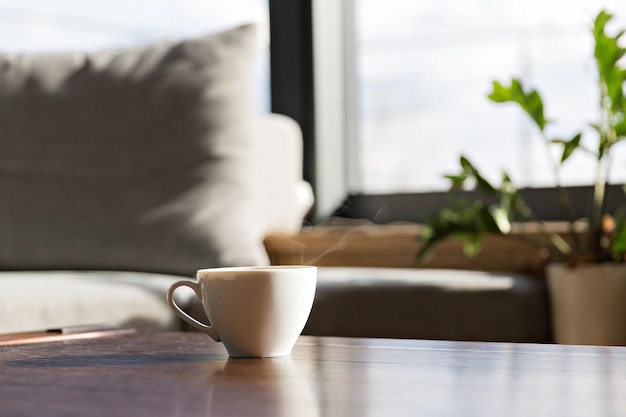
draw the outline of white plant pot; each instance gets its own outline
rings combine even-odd
[[[605,263],[607,264],[590,264],[570,268],[562,264],[550,264],[547,268],[548,287],[551,300],[551,304],[554,338],[557,343],[570,344],[601,345],[626,345],[626,265]]]

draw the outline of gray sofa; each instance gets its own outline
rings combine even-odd
[[[34,54],[0,54],[0,333],[100,321],[146,329],[169,328],[178,326],[163,304],[165,288],[176,279],[193,278],[196,269],[221,266],[269,264],[263,241],[269,233],[296,233],[313,201],[310,186],[302,180],[301,136],[297,124],[283,115],[255,113],[251,73],[256,54],[256,28],[246,25],[191,39],[160,42],[127,49],[101,51]]]
[[[551,334],[547,293],[542,281],[522,275],[473,271],[347,267],[323,267],[318,269],[318,285],[314,305],[304,334],[331,336],[411,338],[458,340],[537,342],[551,342]],[[22,271],[0,273],[3,290],[0,294],[0,333],[99,323],[150,331],[189,329],[171,311],[165,300],[165,294],[172,283],[185,277],[151,273],[112,271]],[[205,319],[199,302],[192,293],[186,293],[182,289],[177,292],[177,302],[200,320]]]
[[[244,26],[197,39],[161,43],[127,50],[45,55],[0,55],[0,333],[99,323],[150,331],[186,328],[165,303],[166,290],[176,280],[193,278],[196,269],[232,265],[261,265],[269,263],[262,241],[266,235],[297,233],[312,202],[311,188],[301,177],[301,136],[297,125],[286,117],[272,114],[256,115],[250,109],[249,69],[254,57],[254,26]],[[543,282],[521,275],[442,270],[356,268],[320,268],[316,299],[305,333],[319,335],[550,342],[548,302]],[[178,303],[201,318],[202,312],[193,294],[178,291]]]
[[[31,269],[26,263],[19,268],[4,268],[0,272],[0,333],[13,332],[97,323],[106,323],[121,327],[133,327],[143,330],[179,329],[182,325],[166,303],[165,295],[170,285],[177,280],[194,278],[195,270],[206,267],[231,265],[268,264],[267,258],[261,255],[250,261],[251,254],[242,253],[241,259],[215,262],[211,251],[220,251],[220,247],[207,249],[206,263],[201,259],[181,270],[178,264],[188,248],[181,244],[178,249],[174,243],[166,254],[156,252],[154,256],[160,256],[159,262],[151,262],[152,257],[137,262],[151,263],[143,272],[137,266],[126,268],[121,263],[117,268],[104,269],[97,262],[92,269],[82,262],[77,265],[65,260],[64,264],[43,268],[35,262]],[[301,139],[298,127],[292,120],[280,115],[268,114],[255,120],[255,136],[260,146],[254,146],[254,152],[259,158],[255,163],[254,175],[249,178],[261,196],[251,208],[258,217],[257,227],[263,232],[257,235],[255,244],[263,251],[263,235],[268,234],[290,234],[299,231],[304,217],[312,202],[312,193],[309,185],[301,179]],[[184,306],[191,306],[193,297],[182,288],[177,294],[179,303]],[[70,245],[67,236],[59,236],[59,244]],[[143,242],[142,252],[150,251],[150,242]],[[127,244],[121,235],[118,245],[123,246]],[[9,234],[4,234],[0,239],[9,240]],[[98,243],[98,236],[86,236],[85,240],[92,237]],[[101,246],[104,255],[109,249],[105,246]],[[36,250],[47,252],[45,246]],[[61,221],[50,216],[49,221]],[[101,219],[106,223],[107,215]]]

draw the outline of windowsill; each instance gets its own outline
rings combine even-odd
[[[460,242],[451,239],[440,244],[428,261],[420,264],[415,257],[421,245],[417,238],[421,229],[421,225],[409,223],[397,223],[384,225],[344,225],[316,226],[305,228],[297,235],[283,236],[270,236],[266,238],[265,244],[273,264],[308,264],[320,266],[354,266],[408,268],[442,268],[513,272],[524,273],[542,277],[545,264],[547,260],[546,251],[521,240],[500,236],[487,236],[484,241],[483,250],[475,258],[469,258],[464,255]],[[538,225],[530,224],[516,233],[521,236],[538,236]],[[548,232],[566,233],[566,225],[562,223],[551,223],[546,225]]]

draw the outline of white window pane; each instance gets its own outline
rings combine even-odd
[[[626,3],[617,1],[567,0],[451,0],[446,2],[399,0],[356,0],[359,134],[360,191],[367,193],[386,193],[443,190],[450,184],[442,178],[443,174],[457,172],[459,155],[465,154],[495,181],[504,168],[520,186],[553,186],[554,180],[544,145],[520,109],[511,105],[498,105],[487,100],[493,79],[508,83],[511,77],[519,77],[540,91],[544,99],[546,116],[556,122],[547,133],[567,137],[597,118],[597,97],[590,25],[593,17],[602,5],[613,12],[617,26],[626,27]],[[564,185],[590,184],[594,172],[592,159],[578,155],[569,160],[562,173]],[[616,149],[613,180],[626,180],[626,150]]]

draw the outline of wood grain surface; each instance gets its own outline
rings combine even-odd
[[[76,340],[0,347],[0,415],[4,417],[23,416],[260,416],[386,416],[568,416],[626,416],[626,347],[606,347],[408,340],[301,337],[291,357],[267,359],[228,359],[224,347],[200,333],[140,333],[95,339]]]

